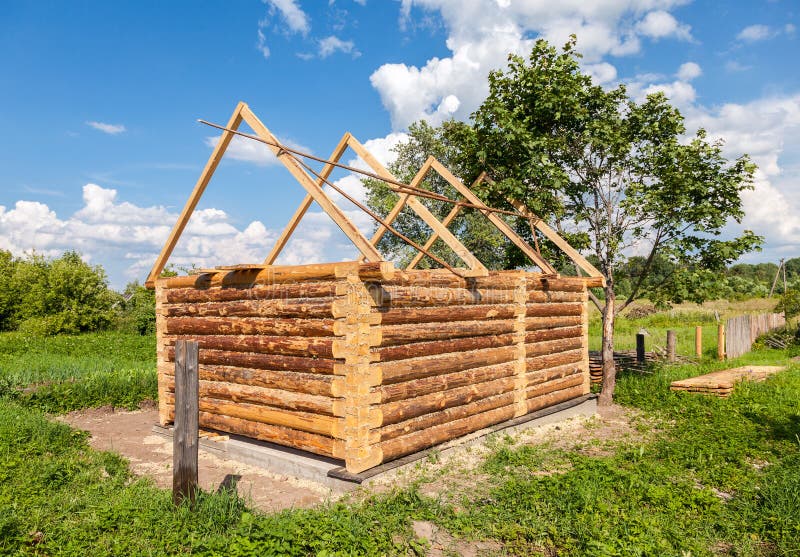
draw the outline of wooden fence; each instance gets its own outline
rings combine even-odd
[[[785,318],[783,314],[775,313],[744,315],[728,319],[726,323],[725,350],[727,358],[736,358],[750,351],[753,343],[758,336],[785,325]]]

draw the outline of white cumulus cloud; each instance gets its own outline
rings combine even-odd
[[[85,124],[97,130],[110,135],[116,135],[122,133],[126,131],[126,126],[119,124],[110,124],[102,122],[94,121],[87,121]]]

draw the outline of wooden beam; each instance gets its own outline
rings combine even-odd
[[[179,340],[175,348],[175,410],[173,440],[173,502],[178,505],[187,500],[194,504],[197,491],[198,478],[199,418],[199,400],[198,343],[194,341]]]
[[[515,232],[511,226],[494,213],[489,211],[483,211],[487,218],[507,237],[519,248],[545,273],[556,273],[556,270],[537,252]],[[453,187],[472,204],[478,205],[490,209],[480,199],[445,167],[438,160],[433,159],[432,164],[432,168],[437,172]]]
[[[392,220],[397,216],[402,208],[403,201],[443,240],[470,269],[466,276],[488,276],[488,270],[447,228],[416,197],[410,194],[405,194],[394,208],[390,214],[391,219],[387,218],[387,224],[391,224]],[[397,179],[351,135],[349,145],[379,176],[393,180]],[[426,162],[417,174],[411,185],[416,186],[424,177],[432,166]],[[376,244],[382,235],[376,234],[372,239]]]
[[[592,278],[602,279],[602,286],[605,286],[605,277],[583,256],[546,223],[542,219],[530,212],[524,204],[516,200],[508,199],[512,206],[524,216],[531,221],[531,225],[537,229],[560,249],[577,265]]]
[[[305,197],[286,226],[264,262],[267,265],[272,265],[282,251],[301,220],[314,201],[313,197],[307,193]],[[349,132],[344,134],[339,143],[332,153],[329,160],[333,162],[338,162],[347,147],[347,142],[350,136]],[[323,187],[325,181],[336,167],[329,163],[323,169],[320,174],[321,178],[317,180],[318,187]]]
[[[354,244],[367,261],[376,262],[385,260],[378,251],[323,190],[317,182],[313,180],[294,157],[288,153],[275,146],[281,144],[278,140],[245,104],[242,109],[241,114],[243,119],[259,137],[268,142],[267,146],[283,164],[313,199]]]
[[[460,212],[461,206],[455,205],[448,214],[442,221],[443,226],[448,226],[457,215]],[[424,256],[423,252],[418,252],[406,268],[406,270],[414,269]],[[439,238],[438,234],[434,232],[423,247],[428,252],[432,247],[432,246]]]
[[[229,131],[223,131],[199,178],[176,223],[173,228],[167,241],[152,268],[145,284],[149,288],[154,288],[155,281],[160,275],[164,268],[199,201],[226,150],[235,134]],[[232,130],[237,130],[242,120],[242,111],[247,105],[243,102],[239,102],[226,127]]]

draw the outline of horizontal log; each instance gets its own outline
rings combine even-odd
[[[471,403],[427,414],[422,416],[383,427],[379,430],[381,441],[387,441],[416,431],[425,430],[431,427],[451,422],[498,408],[514,404],[515,396],[513,392],[509,392],[475,401]]]
[[[341,437],[343,418],[322,415],[306,412],[293,411],[285,409],[276,409],[261,405],[247,402],[233,402],[229,400],[206,397],[201,397],[199,401],[199,408],[203,412],[234,417],[249,421],[281,426],[301,431],[333,437]],[[170,392],[167,396],[167,403],[174,406],[174,394]]]
[[[383,281],[392,279],[397,271],[393,263],[385,261],[381,261],[377,262],[369,262],[361,263],[358,268],[358,275],[361,280],[366,281]]]
[[[496,348],[490,348],[454,353],[449,353],[385,362],[378,364],[382,374],[382,381],[383,385],[419,380],[423,378],[444,374],[448,374],[515,361],[517,357],[517,346],[510,345]]]
[[[530,387],[571,375],[578,374],[582,374],[585,372],[582,368],[583,364],[581,361],[577,363],[569,364],[548,368],[526,373],[526,386]]]
[[[570,400],[577,398],[585,394],[583,385],[579,385],[556,391],[548,394],[527,399],[527,403],[528,413],[533,412]]]
[[[280,336],[242,335],[204,335],[191,338],[197,341],[200,348],[204,350],[208,349],[239,352],[253,352],[261,354],[274,354],[308,357],[333,358],[333,352],[332,347],[334,342],[332,337],[323,338],[290,336],[286,337]],[[175,340],[166,338],[164,346],[174,346]]]
[[[585,289],[585,285],[588,277],[568,277],[546,278],[540,275],[533,274],[529,274],[527,278],[527,286],[528,290],[545,290],[571,292],[581,292]]]
[[[395,325],[413,323],[449,322],[455,318],[459,320],[477,320],[510,319],[516,317],[517,305],[510,305],[492,304],[488,305],[449,306],[441,307],[391,307],[373,308],[380,319],[380,323],[384,325]]]
[[[329,359],[266,354],[248,353],[206,349],[199,352],[199,360],[200,364],[211,364],[260,369],[275,370],[297,371],[332,374],[336,360]],[[166,353],[168,361],[174,361],[174,347],[166,347]]]
[[[582,291],[577,292],[569,291],[547,290],[528,290],[527,295],[527,301],[534,303],[549,303],[572,302],[584,302],[584,295]]]
[[[536,342],[525,345],[526,357],[531,357],[541,355],[560,353],[581,348],[583,343],[583,337],[566,338],[557,340]]]
[[[244,300],[229,302],[195,303],[189,303],[177,305],[167,305],[162,307],[160,313],[168,317],[286,317],[309,318],[332,318],[333,298],[304,298],[300,299]]]
[[[584,382],[583,374],[577,373],[556,379],[527,387],[525,393],[527,399],[546,395],[553,392],[562,390],[577,386],[582,386]]]
[[[199,415],[199,422],[201,427],[239,435],[287,446],[325,456],[339,458],[343,457],[343,443],[326,436],[296,430],[289,428],[250,421],[238,418],[201,411]]]
[[[520,271],[490,271],[488,276],[482,277],[472,277],[466,278],[457,276],[448,270],[438,269],[424,270],[396,271],[393,278],[384,280],[383,284],[389,286],[431,286],[451,288],[488,288],[511,289],[515,288],[521,275]]]
[[[163,288],[195,288],[226,287],[246,285],[287,283],[310,281],[331,280],[345,277],[349,274],[357,274],[360,266],[359,262],[338,262],[330,263],[303,265],[273,266],[264,267],[256,266],[239,269],[215,269],[207,270],[201,274],[157,279],[157,286]]]
[[[516,361],[507,362],[463,371],[459,371],[442,375],[433,375],[419,379],[415,379],[381,386],[379,390],[381,397],[381,402],[385,403],[412,398],[428,394],[470,385],[482,383],[515,374]]]
[[[391,346],[416,342],[450,339],[510,333],[515,332],[516,320],[463,321],[456,320],[459,315],[453,315],[454,320],[448,322],[426,323],[398,325],[381,325],[382,340],[380,346]]]
[[[261,335],[300,336],[310,336],[321,337],[334,335],[335,319],[267,318],[241,317],[173,317],[164,319],[164,334],[193,335]]]
[[[528,317],[525,319],[527,331],[539,330],[578,325],[582,325],[582,315],[575,315],[573,316],[534,317]]]
[[[488,348],[497,348],[511,345],[515,343],[515,334],[503,334],[448,340],[433,341],[377,348],[372,351],[378,355],[379,361],[390,361],[455,352],[463,352]]]
[[[512,418],[515,411],[515,405],[512,404],[449,422],[432,426],[422,430],[381,442],[380,446],[386,461],[406,455],[467,434]]]
[[[476,400],[512,391],[515,387],[516,377],[505,377],[484,383],[474,384],[419,396],[415,398],[383,404],[381,408],[383,418],[382,425],[388,425],[440,410],[469,403]]]
[[[553,354],[548,354],[526,358],[526,368],[529,373],[538,370],[557,367],[558,366],[582,362],[585,356],[585,352],[582,348]]]
[[[526,306],[526,317],[542,317],[565,316],[570,316],[581,315],[584,310],[584,303],[531,303]]]
[[[378,306],[419,307],[449,305],[493,304],[508,304],[514,302],[515,290],[448,288],[413,286],[383,286],[370,288],[370,293],[373,298],[373,303]]]
[[[199,376],[201,380],[214,381],[274,389],[318,396],[333,397],[334,382],[335,378],[331,375],[290,371],[279,371],[256,369],[223,365],[210,365],[204,364],[199,366]],[[174,364],[167,362],[159,365],[159,377],[168,377],[174,375]]]
[[[581,324],[576,326],[545,329],[525,332],[525,343],[535,343],[544,341],[555,340],[570,338],[583,338],[583,328]]]
[[[330,397],[312,395],[271,388],[200,379],[199,384],[199,397],[229,400],[233,402],[246,402],[267,407],[280,408],[331,416],[335,415],[334,406],[337,400]],[[167,390],[174,393],[174,378],[167,376],[164,383]]]
[[[189,288],[164,290],[166,303],[185,303],[224,302],[240,300],[279,299],[329,297],[335,297],[337,281],[326,281],[328,282],[244,286],[225,288],[217,288],[199,289]]]

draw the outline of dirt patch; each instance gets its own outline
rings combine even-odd
[[[128,460],[133,474],[152,478],[159,487],[171,489],[172,477],[172,443],[170,439],[153,432],[152,428],[158,421],[158,412],[152,405],[136,411],[124,411],[106,407],[73,412],[56,419],[91,434],[90,445],[97,450],[116,452]],[[202,489],[209,492],[235,487],[240,496],[252,506],[261,510],[270,512],[296,507],[309,507],[335,496],[330,489],[314,482],[271,473],[264,469],[218,457],[201,449],[199,453],[199,484]]]
[[[504,547],[497,541],[468,541],[456,539],[445,530],[430,522],[424,521],[413,521],[411,526],[415,537],[421,541],[427,542],[428,546],[427,557],[442,557],[448,555],[457,555],[463,557],[473,557],[495,555],[499,555]]]

